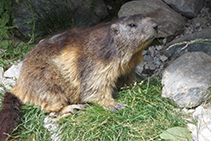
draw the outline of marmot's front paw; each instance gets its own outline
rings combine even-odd
[[[107,106],[107,109],[111,110],[116,112],[116,111],[126,108],[124,107],[128,107],[128,105],[126,104],[117,103],[114,105]]]

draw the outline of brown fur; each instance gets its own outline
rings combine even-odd
[[[20,117],[19,113],[21,104],[20,100],[15,96],[8,92],[6,92],[4,98],[3,103],[3,107],[1,111],[0,112],[0,141],[6,140],[6,139],[10,133],[11,133],[13,129],[17,124]]]
[[[16,85],[11,91],[11,93],[20,99],[24,103],[30,103],[40,105],[42,109],[48,112],[54,111],[63,114],[71,111],[78,106],[74,104],[82,104],[88,102],[96,103],[106,108],[117,110],[124,108],[125,104],[116,103],[112,96],[113,89],[115,88],[116,84],[122,85],[121,80],[127,80],[132,78],[136,66],[143,60],[142,53],[143,49],[155,38],[157,25],[155,21],[150,18],[146,18],[140,15],[135,15],[133,16],[120,18],[112,22],[87,29],[74,29],[63,32],[47,38],[40,42],[34,49],[27,53],[24,59],[20,75]],[[68,105],[69,102],[73,105]]]

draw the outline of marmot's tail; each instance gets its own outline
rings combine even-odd
[[[20,112],[21,103],[19,99],[11,93],[10,92],[6,92],[4,98],[4,99],[2,103],[3,107],[1,111],[0,112],[0,141],[5,141],[8,136],[13,130],[17,125],[20,118]]]

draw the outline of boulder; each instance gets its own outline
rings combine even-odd
[[[185,23],[185,18],[178,13],[172,9],[166,4],[163,1],[159,0],[141,0],[139,1],[131,1],[124,4],[119,11],[118,14],[119,17],[131,15],[136,14],[144,14],[153,18],[158,22],[158,37],[167,37],[173,35],[178,32],[184,27]]]
[[[192,53],[187,53],[173,61],[173,63],[164,70],[162,78],[162,83],[163,87],[162,92],[162,96],[169,99],[174,102],[180,107],[184,107],[191,108],[195,107],[202,103],[204,101],[209,99],[211,95],[209,89],[211,85],[211,56],[208,55],[202,52],[190,52]]]
[[[203,52],[209,55],[211,55],[211,29],[204,29],[202,30],[189,35],[183,36],[185,37],[178,38],[172,41],[168,44],[162,49],[163,55],[164,53],[167,57],[171,57],[173,60],[182,55],[186,53],[187,52],[196,52],[198,51]]]
[[[204,6],[205,3],[204,0],[178,0],[180,1],[176,0],[162,0],[166,3],[176,11],[179,13],[180,13],[186,17],[189,18],[193,18],[197,16],[197,15],[201,10]]]

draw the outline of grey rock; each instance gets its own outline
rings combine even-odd
[[[17,79],[18,79],[20,73],[21,65],[22,67],[22,62],[19,63],[12,66],[6,71],[5,72],[3,76],[3,80],[2,78],[1,82],[7,89],[11,89],[15,84]]]
[[[4,73],[4,77],[11,78],[18,78],[20,73],[21,65],[22,67],[22,62],[19,63],[12,66]]]
[[[145,50],[142,52],[142,55],[147,55],[148,52]]]
[[[160,50],[164,47],[160,45],[158,46],[156,46],[155,49],[159,51]],[[165,39],[166,39],[166,38],[165,37]]]
[[[149,51],[151,56],[154,56],[155,50],[153,47],[149,47],[148,50]]]
[[[161,62],[159,58],[155,58],[154,61],[157,67],[159,67],[161,64]]]
[[[136,14],[143,14],[153,18],[157,21],[159,26],[158,29],[158,37],[167,37],[173,35],[177,32],[181,30],[185,24],[185,18],[183,17],[178,13],[172,9],[166,4],[161,0],[141,0],[139,1],[131,1],[124,4],[119,11],[118,14],[119,17],[131,15]]]
[[[136,72],[137,75],[142,76],[143,74],[142,75],[144,64],[145,63],[140,63],[136,68],[135,72]]]
[[[211,109],[206,109],[201,106],[200,106],[196,108],[194,113],[193,114],[193,118],[197,121],[197,125],[191,124],[192,123],[187,124],[188,128],[192,133],[193,140],[196,141],[209,141],[211,138]]]
[[[169,58],[164,55],[161,55],[160,58],[161,61],[164,62]]]
[[[149,67],[150,70],[155,70],[157,68],[155,64],[151,64]]]
[[[191,53],[187,53],[182,56],[178,58],[169,66],[164,70],[162,80],[163,89],[162,90],[162,96],[167,98],[171,100],[181,107],[185,107],[190,108],[195,107],[202,103],[204,101],[209,99],[211,95],[208,89],[211,85],[211,56],[208,55],[202,52],[193,52]]]
[[[152,62],[153,60],[153,58],[149,55],[145,55],[144,58],[145,61],[148,62]]]
[[[168,57],[174,58],[174,59],[182,55],[187,52],[193,52],[200,51],[205,53],[209,55],[211,55],[211,29],[205,29],[198,32],[192,33],[194,34],[183,36],[185,37],[178,38],[174,40],[168,44],[162,49],[162,53],[166,55]],[[191,41],[193,42],[189,43],[187,43]]]
[[[167,38],[164,38],[162,42],[164,44],[166,44],[167,40]]]
[[[197,15],[204,6],[205,3],[204,0],[178,0],[180,1],[176,0],[162,0],[166,3],[176,11],[180,13],[186,17],[189,18],[193,18],[197,16]]]

